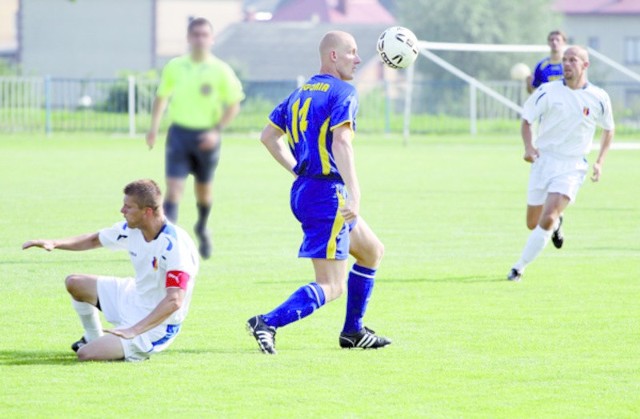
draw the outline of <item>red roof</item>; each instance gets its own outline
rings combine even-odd
[[[640,0],[555,0],[555,9],[565,14],[640,14]]]
[[[289,0],[282,5],[273,15],[272,21],[307,21],[312,20],[316,15],[319,22],[324,22],[342,24],[385,24],[394,25],[396,21],[389,11],[376,0]]]

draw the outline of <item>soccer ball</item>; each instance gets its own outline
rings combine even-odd
[[[417,44],[418,42],[417,38],[413,32],[405,27],[396,26],[386,29],[380,36],[377,43],[377,51],[384,63],[393,69],[406,68],[414,63],[419,53]]]
[[[522,63],[517,63],[511,68],[510,73],[512,79],[515,80],[524,80],[529,76],[531,75],[531,70],[526,64]]]

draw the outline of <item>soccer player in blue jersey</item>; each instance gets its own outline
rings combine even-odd
[[[555,30],[549,33],[547,40],[550,50],[550,56],[543,59],[536,66],[533,75],[527,78],[527,90],[530,94],[541,85],[545,83],[563,78],[563,70],[562,59],[564,51],[566,47],[567,37],[565,33],[559,30]]]
[[[381,337],[363,325],[363,318],[373,289],[376,272],[384,251],[383,244],[359,215],[360,199],[360,188],[355,168],[352,141],[356,125],[358,103],[356,89],[345,81],[353,79],[357,65],[361,62],[354,37],[345,32],[335,31],[326,34],[320,44],[321,70],[274,109],[270,116],[270,122],[263,131],[261,140],[274,158],[295,177],[291,193],[291,209],[301,224],[304,236],[298,256],[312,259],[316,280],[299,288],[283,303],[270,312],[250,318],[246,324],[263,353],[276,354],[275,337],[277,329],[306,317],[325,304],[336,299],[343,294],[349,253],[357,259],[348,276],[346,318],[339,340],[340,347],[371,349],[383,347],[391,343],[387,338]],[[286,135],[289,146],[282,138]]]

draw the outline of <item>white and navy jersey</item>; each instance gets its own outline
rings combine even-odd
[[[185,297],[182,307],[165,320],[164,324],[180,324],[187,315],[196,276],[199,268],[199,257],[195,246],[192,240],[184,230],[170,223],[165,224],[156,238],[148,243],[140,230],[129,228],[126,222],[122,221],[99,232],[99,240],[103,246],[112,250],[124,250],[128,252],[135,271],[135,284],[136,288],[135,305],[151,312],[166,295],[166,287],[179,287],[185,290]]]
[[[552,153],[561,157],[580,157],[590,153],[596,126],[599,126],[606,130],[613,130],[615,126],[612,113],[610,98],[605,91],[589,83],[584,88],[575,90],[568,87],[562,79],[544,84],[525,102],[522,118],[531,124],[539,120],[538,136],[535,141],[536,147],[542,152]]]

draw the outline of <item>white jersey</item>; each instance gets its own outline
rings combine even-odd
[[[192,240],[184,230],[170,223],[165,224],[156,238],[149,243],[145,240],[141,230],[128,228],[126,221],[122,221],[99,232],[99,240],[103,246],[112,250],[127,250],[135,271],[135,296],[134,301],[137,307],[145,311],[151,312],[166,295],[167,272],[176,271],[187,273],[190,277],[185,292],[185,297],[181,308],[165,320],[164,324],[179,324],[183,321],[187,314],[195,281],[199,266],[199,257],[195,246]]]
[[[564,80],[557,80],[542,85],[525,102],[522,116],[530,125],[539,120],[538,136],[535,140],[535,145],[541,153],[549,153],[562,157],[582,157],[590,153],[596,126],[599,126],[606,130],[614,130],[614,123],[610,99],[605,91],[589,83],[584,88],[574,90],[565,85]]]

